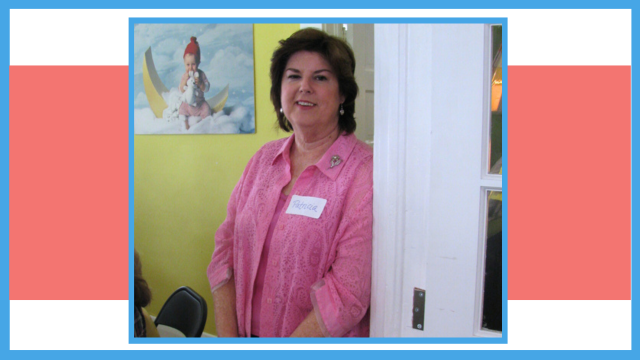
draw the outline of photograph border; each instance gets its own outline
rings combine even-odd
[[[133,302],[129,300],[129,343],[134,344],[239,344],[299,344],[303,343],[320,344],[508,344],[508,263],[507,259],[508,249],[508,220],[507,216],[508,192],[507,188],[508,164],[507,158],[508,146],[507,136],[508,126],[508,19],[483,17],[471,18],[453,18],[304,18],[304,23],[332,23],[417,24],[501,24],[503,28],[503,132],[503,233],[502,250],[502,318],[503,324],[502,337],[470,337],[414,338],[394,337],[384,338],[380,337],[364,338],[222,338],[212,337],[190,338],[137,338],[133,336],[134,332],[134,309]],[[129,64],[133,63],[134,49],[133,41],[134,33],[134,24],[147,23],[177,24],[188,23],[245,23],[260,24],[295,24],[297,19],[283,18],[151,18],[129,18]],[[134,228],[134,196],[135,150],[134,135],[133,128],[133,84],[134,68],[130,65],[129,70],[130,129],[129,134],[130,193],[129,250],[129,298],[133,299],[133,270]],[[209,313],[209,320],[214,317]]]
[[[417,1],[384,2],[374,0],[366,2],[360,1],[348,4],[349,9],[415,9],[428,7],[432,9],[584,9],[588,8],[609,9],[634,9],[638,7],[637,2],[616,0],[606,1],[524,1],[516,3],[500,0],[489,2],[476,2],[470,0],[428,3]],[[114,353],[100,350],[78,351],[10,351],[10,315],[11,299],[9,295],[9,265],[10,261],[9,244],[9,207],[10,195],[9,172],[10,128],[7,120],[3,131],[5,147],[4,166],[6,189],[4,196],[5,208],[3,222],[6,261],[3,291],[9,300],[9,305],[2,316],[5,324],[5,358],[39,358],[45,356],[59,357],[67,359],[85,359],[89,354],[92,358],[103,359],[110,359],[114,356],[129,358],[137,358],[141,355],[140,350],[127,350]],[[359,351],[358,354],[381,358],[395,355],[408,356],[430,356],[446,358],[489,357],[493,359],[519,357],[536,359],[540,356],[565,359],[567,355],[577,355],[588,358],[599,358],[606,356],[615,359],[635,358],[637,335],[631,333],[631,351],[548,350],[540,352],[509,350],[435,350],[426,354],[417,350],[398,352],[385,352]],[[139,3],[117,0],[89,4],[85,2],[64,0],[54,3],[43,1],[20,1],[10,0],[6,3],[7,9],[3,52],[6,64],[10,66],[10,9],[17,9],[167,9],[176,8],[176,3],[162,0],[156,2],[144,1]],[[219,351],[212,355],[217,356],[253,357],[258,356],[285,358],[302,356],[313,359],[330,356],[350,358],[354,355],[347,347],[335,347],[343,350],[330,352],[290,351],[282,350],[273,352]],[[327,9],[336,9],[348,6],[342,1],[329,0],[321,6],[313,4],[301,4],[286,0],[279,3],[278,9],[313,9],[321,7]],[[129,237],[132,238],[133,205],[132,148],[129,149]],[[243,4],[217,5],[220,9],[253,9],[265,7],[262,2],[251,0]],[[632,189],[631,196],[631,234],[635,224],[639,222],[638,215],[633,213],[632,207],[637,202]],[[5,113],[9,118],[9,86],[2,90],[2,100],[5,105]],[[633,147],[633,138],[636,132],[631,123],[631,168],[635,163],[634,158],[638,158],[636,151]],[[640,39],[640,35],[636,21],[632,18],[632,39]],[[155,351],[152,356],[160,358],[175,357],[176,353]],[[306,18],[285,18],[282,23],[311,22]],[[508,203],[506,197],[508,179],[504,175],[503,186],[505,209]],[[631,305],[633,308],[633,294],[634,272],[632,263]],[[1,75],[5,83],[9,84],[9,71],[7,70]],[[503,146],[507,146],[506,121],[503,130]],[[632,313],[631,326],[636,325],[638,316]],[[277,19],[268,19],[258,18],[266,23],[274,23]],[[631,105],[635,105],[637,95],[631,94]],[[632,57],[636,53],[635,40],[632,43]],[[636,184],[631,171],[631,189]],[[188,353],[192,355],[202,355],[199,351]],[[236,21],[236,18],[226,18],[222,20]],[[629,255],[633,259],[633,246]],[[632,73],[631,82],[633,87],[634,77]],[[505,220],[509,211],[504,211]],[[132,129],[128,132],[131,140]],[[160,345],[157,349],[166,348]],[[131,247],[129,253],[134,254]],[[630,215],[625,212],[623,216]]]

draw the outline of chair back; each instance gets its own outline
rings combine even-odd
[[[166,301],[155,320],[155,325],[167,325],[180,331],[187,337],[200,337],[203,332],[207,317],[207,306],[205,300],[196,292],[187,286],[183,286],[176,290]]]

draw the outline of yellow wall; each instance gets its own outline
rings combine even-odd
[[[146,135],[134,136],[134,164],[135,246],[140,254],[143,267],[143,274],[152,289],[153,299],[148,308],[150,314],[157,315],[164,302],[174,290],[183,285],[191,287],[205,298],[209,309],[205,332],[215,334],[212,298],[206,273],[214,247],[214,233],[226,216],[226,206],[232,190],[251,156],[265,143],[288,135],[275,129],[276,116],[269,98],[270,86],[269,71],[271,55],[279,40],[286,38],[299,28],[299,24],[255,24],[254,29],[254,63],[255,79],[256,133],[251,135]]]

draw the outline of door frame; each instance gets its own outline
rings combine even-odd
[[[429,213],[432,194],[429,185],[432,181],[432,125],[439,121],[434,115],[442,117],[445,106],[433,101],[439,95],[435,93],[447,74],[433,73],[434,56],[442,56],[442,32],[434,33],[434,27],[443,24],[375,24],[375,55],[374,208],[372,290],[371,309],[371,337],[414,337],[435,336],[411,327],[414,288],[428,289],[433,278],[427,280],[427,269],[434,270],[433,263],[429,264],[429,231]],[[465,299],[465,321],[450,326],[459,329],[443,329],[442,336],[488,336],[476,331],[478,308],[478,284],[483,278],[477,275],[481,268],[482,237],[481,204],[477,204],[478,218],[468,220],[477,228],[478,237],[474,249],[475,258],[471,299]],[[453,37],[460,36],[459,30],[474,25],[473,38],[478,39],[478,31],[483,31],[482,46],[488,50],[489,24],[446,24],[451,27]],[[487,85],[473,101],[487,103],[489,96],[489,70],[479,75]],[[491,62],[490,54],[475,50],[474,59],[484,65]],[[478,170],[478,182],[483,186],[497,186],[498,180],[483,178]],[[479,139],[486,131],[487,115],[485,113],[479,126]],[[478,147],[478,161],[482,163],[482,149]],[[445,51],[455,52],[459,50],[452,46]],[[439,36],[437,45],[434,36]],[[477,30],[479,25],[485,30]]]

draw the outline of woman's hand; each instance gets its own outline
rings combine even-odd
[[[216,329],[218,337],[238,337],[238,330],[236,308],[236,292],[234,278],[232,276],[225,285],[222,286],[213,292],[213,298],[215,321]]]
[[[315,310],[312,310],[299,326],[298,326],[290,336],[291,337],[325,337],[321,329],[316,317]]]

